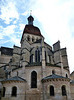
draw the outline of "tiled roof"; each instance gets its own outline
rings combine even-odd
[[[38,27],[36,27],[33,25],[26,25],[24,30],[23,33],[23,34],[27,33],[35,35],[42,36],[40,31]]]
[[[42,80],[51,79],[63,78],[67,78],[65,77],[54,74],[51,75],[43,78]]]
[[[18,76],[14,76],[16,77],[12,77],[8,79],[3,80],[4,82],[7,81],[26,81],[26,80]]]

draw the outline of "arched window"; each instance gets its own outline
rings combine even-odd
[[[33,63],[33,53],[30,57],[30,63]]]
[[[7,88],[3,87],[3,97],[5,97],[5,93],[6,89]]]
[[[54,87],[52,86],[50,86],[50,96],[54,96]]]
[[[30,36],[29,37],[28,35],[27,40],[30,41]]]
[[[56,71],[52,70],[52,74],[55,74],[55,72]]]
[[[38,36],[36,39],[37,42],[38,38]]]
[[[49,54],[49,63],[51,63],[51,56]]]
[[[32,37],[32,41],[33,43],[35,39],[33,38],[35,37]]]
[[[40,51],[37,49],[35,52],[35,62],[40,62]]]
[[[66,87],[63,85],[61,88],[62,92],[62,96],[66,96]]]
[[[13,87],[12,88],[12,96],[16,97],[17,95],[17,87],[15,86]]]
[[[31,74],[31,88],[37,88],[37,74],[34,70]]]
[[[68,75],[66,73],[66,78],[68,78]]]
[[[0,91],[0,97],[1,95],[1,89]]]

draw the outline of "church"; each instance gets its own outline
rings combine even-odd
[[[57,42],[53,44],[53,47],[48,44],[44,41],[44,37],[41,33],[40,29],[37,27],[33,25],[34,18],[31,14],[27,19],[29,24],[25,25],[21,39],[21,46],[19,47],[14,45],[13,48],[3,47],[0,48],[0,100],[74,100],[74,71],[70,74],[67,55],[66,48],[61,48],[60,43],[60,41],[57,41]]]

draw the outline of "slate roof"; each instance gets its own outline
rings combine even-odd
[[[73,80],[69,83],[74,84],[74,80]]]
[[[11,48],[6,47],[2,47],[0,48],[1,54],[2,56],[2,54],[12,56],[13,54],[13,49]]]
[[[71,76],[74,72],[74,71],[70,74]]]
[[[8,81],[26,81],[26,80],[18,76],[14,76],[16,77],[12,77],[8,79],[3,80],[3,82]]]
[[[67,79],[67,78],[59,75],[53,74],[49,76],[43,78],[42,80],[51,79],[63,78]]]
[[[28,20],[29,21],[34,21],[34,19],[31,15],[27,18]]]

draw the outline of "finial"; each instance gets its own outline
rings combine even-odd
[[[30,15],[32,15],[32,10],[30,10]]]
[[[30,16],[28,18],[28,23],[29,25],[33,25],[34,18],[32,16],[32,10],[30,10]]]

